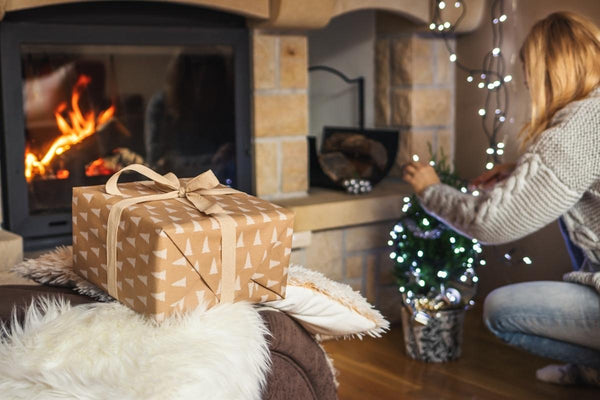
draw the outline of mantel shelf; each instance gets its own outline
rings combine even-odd
[[[362,195],[353,195],[340,191],[318,188],[311,188],[307,196],[295,198],[276,200],[276,203],[295,212],[295,221],[294,228],[296,232],[331,229],[397,219],[402,216],[403,197],[412,193],[410,186],[406,184],[391,180],[385,180],[377,185],[371,193]]]

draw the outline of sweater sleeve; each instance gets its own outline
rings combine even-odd
[[[586,190],[597,180],[600,173],[600,146],[596,136],[600,123],[598,101],[592,104],[579,107],[568,120],[543,132],[538,142],[525,154],[521,157],[513,173],[505,180],[497,185],[491,190],[476,197],[443,184],[432,185],[424,190],[420,197],[421,203],[427,211],[466,236],[475,238],[484,243],[497,244],[513,241],[536,231],[555,220],[570,209],[583,195]]]

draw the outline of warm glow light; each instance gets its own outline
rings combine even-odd
[[[54,141],[41,159],[40,159],[27,148],[25,156],[25,175],[28,182],[32,180],[35,175],[46,175],[46,169],[51,163],[54,157],[63,153],[69,149],[72,145],[79,143],[96,132],[98,127],[108,122],[114,115],[115,109],[114,105],[103,111],[96,117],[93,112],[89,112],[84,115],[79,106],[79,100],[82,92],[92,80],[87,75],[81,75],[73,88],[71,100],[71,111],[67,112],[69,123],[62,114],[67,110],[67,106],[66,102],[61,103],[54,112],[55,118],[58,128],[62,134]],[[59,180],[68,178],[68,170],[65,178],[65,172],[61,173],[63,177],[59,177],[57,172],[56,176]]]

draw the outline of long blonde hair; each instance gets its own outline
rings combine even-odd
[[[531,118],[519,134],[523,146],[530,144],[538,138],[541,132],[545,130],[556,113],[570,102],[584,98],[600,83],[600,29],[589,19],[570,12],[556,12],[537,22],[532,28],[521,47],[520,54],[531,96]]]

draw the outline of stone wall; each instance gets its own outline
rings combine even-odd
[[[386,293],[379,293],[380,289],[394,284],[394,280],[387,244],[389,232],[393,228],[395,221],[347,227],[313,232],[310,247],[293,251],[291,261],[322,272],[331,279],[345,283],[359,291],[371,302],[387,306],[382,311],[387,314],[389,309],[383,297],[389,298]]]
[[[399,176],[399,166],[408,161],[413,154],[418,154],[422,160],[429,160],[429,143],[435,153],[443,150],[452,164],[454,149],[454,127],[455,65],[449,61],[449,53],[443,40],[424,32],[402,29],[399,24],[397,29],[379,29],[376,45],[376,91],[375,95],[376,125],[385,128],[389,127],[399,129],[401,133],[396,167],[392,172],[392,176]],[[454,47],[454,40],[449,43]]]
[[[277,198],[297,196],[305,194],[308,188],[308,153],[306,137],[308,133],[308,105],[307,92],[308,82],[307,61],[308,55],[306,36],[284,35],[253,30],[252,35],[251,58],[253,62],[253,86],[252,90],[255,179],[255,194],[265,198]]]
[[[401,165],[409,160],[413,154],[418,154],[422,160],[429,160],[429,143],[435,153],[443,150],[452,164],[454,151],[454,127],[455,65],[449,61],[449,54],[444,41],[399,19],[378,16],[375,46],[375,125],[381,128],[392,128],[400,130],[400,140],[396,164],[391,173],[391,177],[399,177]],[[400,320],[401,300],[393,273],[394,262],[389,258],[388,237],[396,221],[390,221],[313,232],[311,245],[304,249],[297,249],[292,254],[292,261],[320,271],[332,279],[346,283],[358,290],[391,321]]]

